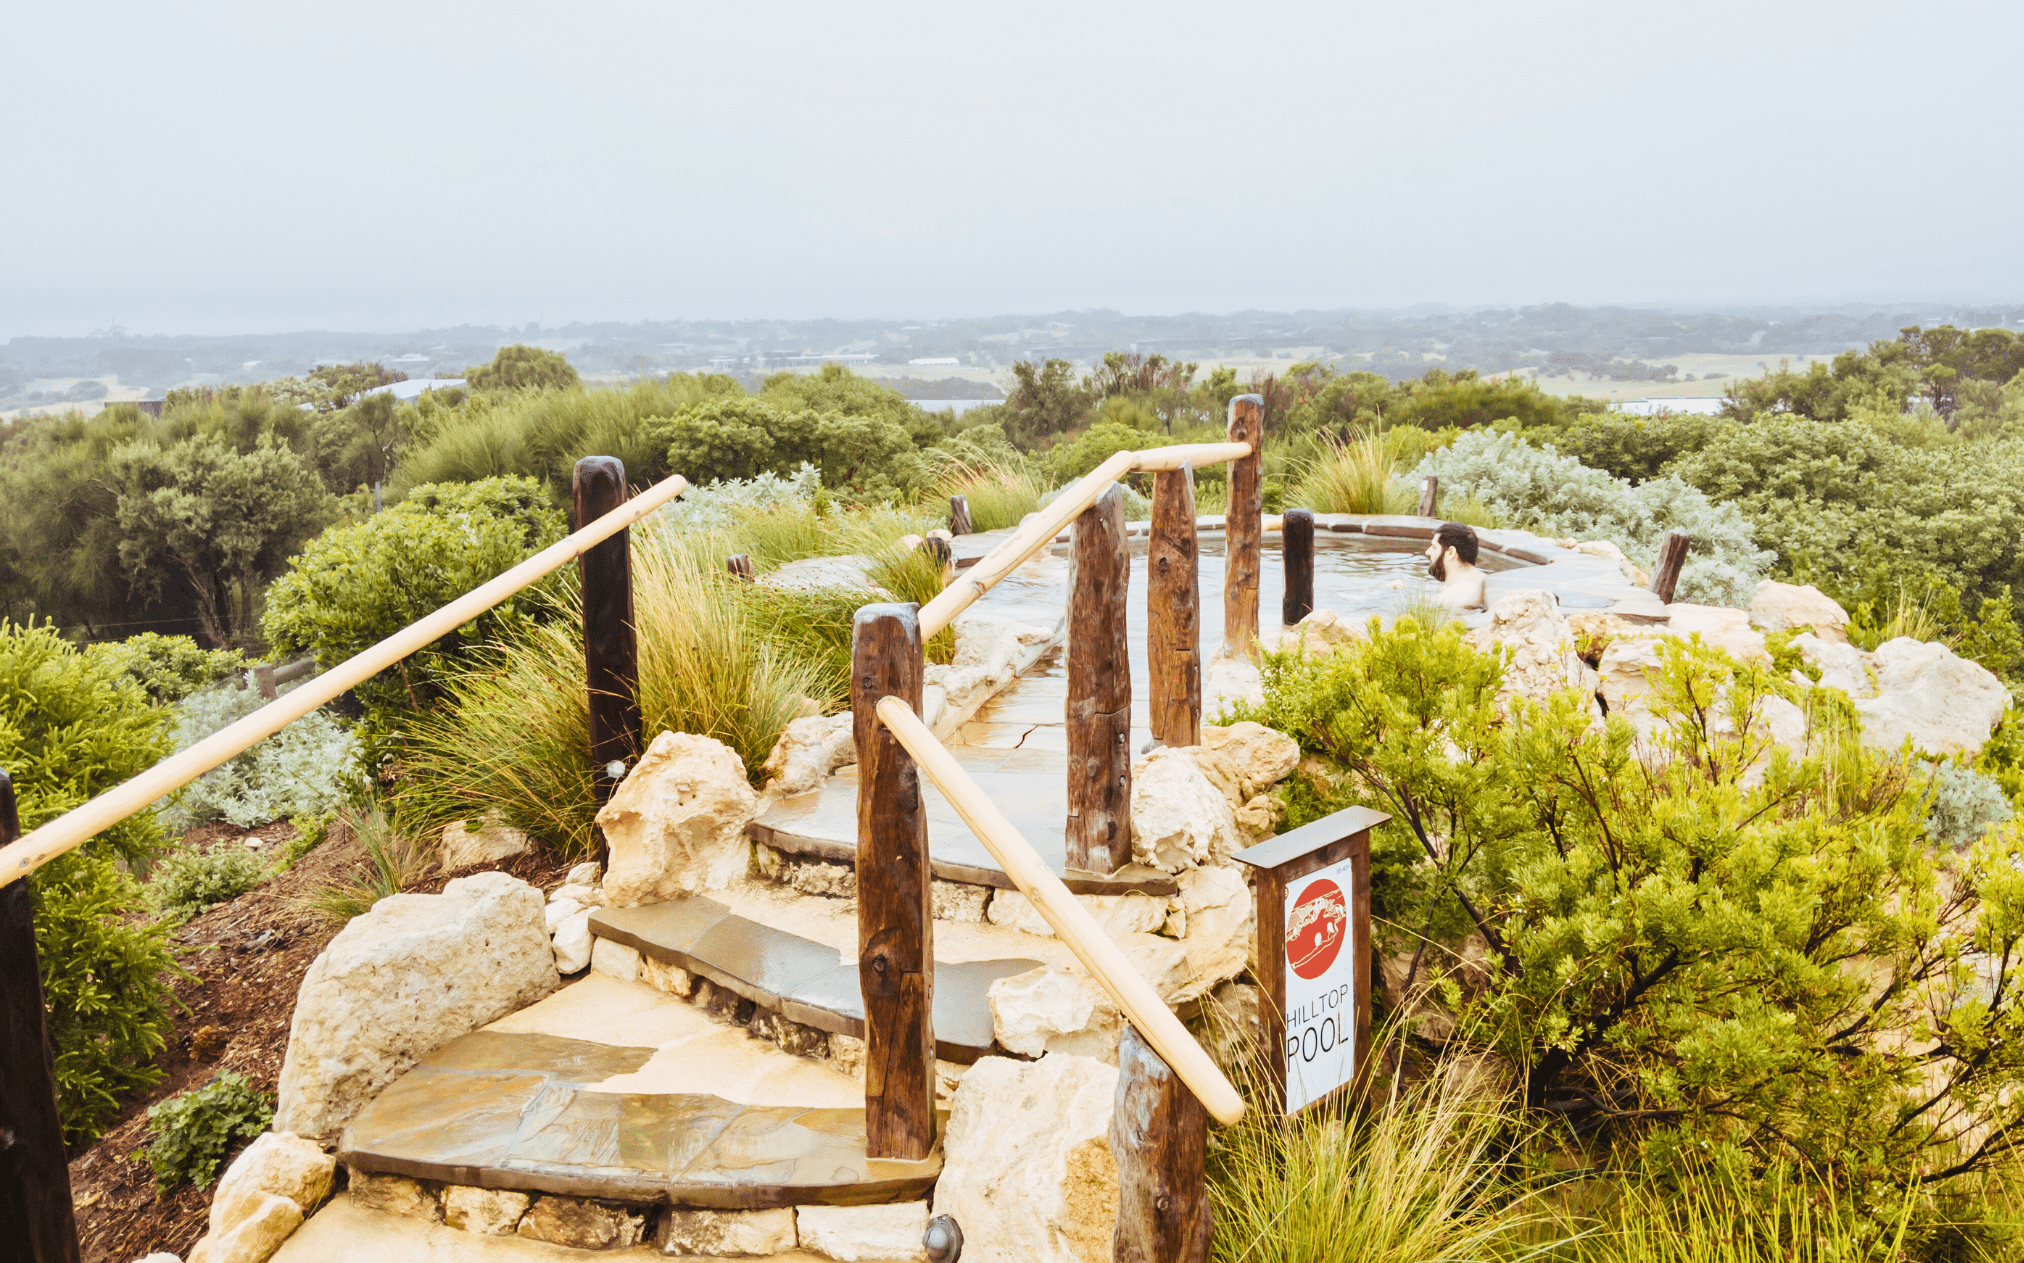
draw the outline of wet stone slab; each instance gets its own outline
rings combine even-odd
[[[862,1110],[742,1104],[704,1093],[652,1094],[590,1091],[589,1082],[644,1066],[655,1049],[617,1047],[545,1035],[480,1032],[449,1044],[399,1080],[361,1113],[341,1139],[339,1158],[355,1169],[497,1189],[720,1209],[751,1209],[804,1204],[850,1204],[917,1199],[925,1194],[941,1168],[940,1153],[918,1163],[867,1159]]]
[[[864,1012],[857,965],[834,948],[734,914],[707,897],[694,896],[669,903],[635,908],[598,910],[591,919],[592,933],[640,950],[646,956],[697,974],[795,1022],[831,1033],[863,1038]],[[938,1057],[966,1065],[994,1050],[994,1029],[988,1001],[989,985],[998,978],[1036,969],[1041,962],[1023,958],[937,963],[933,1011]],[[604,1076],[583,1077],[586,1083]]]

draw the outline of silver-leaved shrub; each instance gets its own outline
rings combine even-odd
[[[353,734],[326,710],[315,710],[274,735],[197,780],[159,812],[165,824],[177,833],[198,824],[222,819],[245,829],[294,816],[312,816],[334,810],[346,801],[357,773],[359,746]],[[259,708],[265,700],[257,690],[225,686],[194,694],[177,706],[177,749],[186,748]]]
[[[1611,540],[1635,564],[1649,572],[1655,568],[1660,541],[1668,529],[1679,528],[1690,534],[1689,554],[1676,589],[1677,600],[1739,607],[1745,605],[1768,570],[1773,554],[1757,547],[1749,521],[1733,506],[1713,503],[1702,491],[1669,474],[1636,486],[1545,445],[1535,447],[1513,433],[1476,430],[1461,435],[1451,446],[1429,453],[1414,471],[1412,481],[1437,474],[1445,495],[1476,498],[1501,519],[1549,536]]]

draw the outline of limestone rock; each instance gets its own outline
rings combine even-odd
[[[1467,634],[1471,644],[1485,652],[1499,645],[1512,652],[1499,693],[1500,700],[1514,696],[1541,703],[1563,690],[1574,689],[1592,698],[1597,688],[1597,675],[1578,654],[1574,634],[1559,609],[1557,596],[1544,590],[1520,590],[1500,598],[1490,612],[1490,621]]]
[[[246,1199],[266,1195],[279,1195],[294,1203],[306,1217],[330,1195],[336,1163],[314,1142],[286,1132],[269,1131],[258,1136],[232,1163],[217,1184],[210,1209],[209,1228],[214,1235],[232,1227],[240,1216],[236,1213]]]
[[[1166,900],[1141,894],[1119,895],[1076,895],[1076,900],[1107,934],[1114,937],[1130,933],[1156,931],[1168,916]],[[987,915],[990,922],[1042,937],[1054,937],[1054,932],[1026,895],[1016,891],[997,891],[990,900]]]
[[[552,949],[554,965],[559,974],[567,975],[579,972],[590,963],[594,941],[588,923],[593,910],[583,909],[570,915],[556,925],[552,939]]]
[[[544,907],[544,924],[552,936],[561,923],[584,909],[576,900],[565,898],[554,898]]]
[[[1233,802],[1249,800],[1270,790],[1293,771],[1300,759],[1299,745],[1292,737],[1252,721],[1243,721],[1227,727],[1203,725],[1202,745],[1222,756],[1236,776],[1239,794]]]
[[[1668,618],[1667,634],[1684,638],[1698,634],[1704,642],[1723,650],[1738,661],[1768,663],[1770,659],[1763,633],[1753,626],[1748,612],[1722,607],[1675,603],[1665,607]]]
[[[374,1173],[352,1170],[347,1192],[353,1203],[362,1207],[430,1222],[441,1222],[443,1208],[429,1186],[418,1180],[396,1175]]]
[[[926,1201],[879,1205],[853,1206],[800,1206],[794,1213],[801,1247],[845,1263],[925,1260],[922,1241],[929,1215]]]
[[[174,1254],[166,1252],[154,1252],[135,1261],[135,1263],[184,1263],[184,1261]]]
[[[1258,794],[1233,813],[1236,828],[1243,846],[1253,845],[1276,835],[1285,814],[1285,804],[1270,794]]]
[[[1050,1052],[1072,1053],[1116,1064],[1118,1039],[1122,1028],[1122,1012],[1104,989],[1079,968],[1043,966],[1021,974],[995,979],[988,993],[997,1043],[1009,1051],[1035,1057]]]
[[[489,872],[452,880],[439,895],[397,894],[382,900],[339,932],[310,968],[300,986],[280,1081],[274,1129],[304,1136],[326,1136],[343,1126],[381,1089],[439,1046],[545,997],[559,985],[555,956],[544,928],[542,896],[534,887],[505,873]]]
[[[500,821],[487,819],[472,829],[465,820],[453,821],[441,831],[438,866],[445,872],[499,861],[530,851],[535,843],[529,835]]]
[[[613,907],[629,907],[719,888],[746,874],[751,850],[743,829],[759,810],[759,799],[747,783],[743,763],[729,747],[710,737],[663,731],[596,817],[610,845],[609,865],[603,884],[605,897]]]
[[[602,871],[600,865],[594,861],[588,861],[572,866],[565,879],[567,884],[599,885]]]
[[[558,887],[549,897],[550,903],[572,902],[581,907],[601,907],[604,901],[600,888],[592,884],[570,882]]]
[[[935,879],[931,883],[932,914],[935,919],[960,922],[977,923],[985,920],[990,888]]]
[[[755,579],[758,585],[796,591],[809,591],[840,587],[866,590],[887,597],[893,595],[871,578],[873,559],[862,555],[837,556],[805,559],[788,563]]]
[[[1998,678],[1978,664],[1959,657],[1943,644],[1900,637],[1883,643],[1869,658],[1875,669],[1876,691],[1874,698],[1855,700],[1868,744],[1893,750],[1909,738],[1915,748],[1929,755],[1978,753],[2009,706],[2010,694]]]
[[[645,1216],[629,1213],[625,1208],[585,1199],[545,1195],[534,1203],[517,1225],[517,1236],[583,1250],[623,1249],[638,1244],[645,1234]]]
[[[1211,783],[1185,750],[1157,749],[1133,767],[1131,794],[1133,859],[1172,874],[1241,847],[1232,808],[1224,793]]]
[[[304,1213],[292,1200],[275,1194],[252,1191],[249,1203],[240,1209],[232,1226],[225,1231],[207,1234],[192,1250],[190,1263],[264,1263],[304,1221]]]
[[[768,1256],[795,1250],[797,1241],[795,1209],[787,1207],[765,1210],[711,1210],[672,1208],[662,1214],[652,1239],[662,1255],[723,1257]]]
[[[986,702],[1063,639],[1065,619],[1052,628],[1018,622],[972,609],[959,616],[952,626],[957,641],[952,661],[949,665],[929,664],[924,673],[923,719],[938,736],[950,736]]]
[[[765,792],[772,797],[783,798],[807,793],[819,788],[834,770],[855,760],[851,713],[833,716],[796,719],[789,723],[761,768],[766,777]]]
[[[1118,1071],[1093,1059],[1052,1052],[1033,1064],[986,1056],[973,1065],[955,1096],[945,1138],[945,1164],[935,1192],[933,1213],[953,1216],[965,1231],[965,1263],[1097,1263],[1109,1259],[1118,1203],[1118,1175],[1108,1142]]]
[[[445,1223],[450,1227],[482,1235],[503,1236],[513,1234],[531,1204],[529,1195],[519,1192],[453,1185],[444,1188],[441,1199]]]
[[[1218,716],[1232,703],[1241,702],[1251,705],[1262,705],[1264,700],[1261,675],[1256,664],[1244,657],[1217,656],[1205,664],[1203,684],[1204,692],[1203,716],[1208,717]]]
[[[842,1034],[831,1034],[828,1043],[828,1058],[842,1073],[860,1077],[864,1069],[866,1045],[863,1039]]]
[[[1752,596],[1746,612],[1749,624],[1763,631],[1807,630],[1824,641],[1848,645],[1849,615],[1840,605],[1811,585],[1792,585],[1765,579]]]
[[[1826,640],[1809,633],[1802,633],[1791,642],[1807,661],[1821,672],[1818,686],[1838,688],[1854,699],[1876,696],[1876,681],[1867,655],[1851,644]]]
[[[1333,653],[1364,638],[1363,632],[1332,610],[1313,610],[1296,625],[1281,631],[1276,647],[1281,650],[1298,649],[1309,656],[1320,656]]]
[[[1196,997],[1249,969],[1255,950],[1255,898],[1242,873],[1230,865],[1197,868],[1179,875],[1180,894],[1176,901],[1183,913],[1185,932],[1181,940],[1189,977],[1186,992]]]
[[[691,994],[694,981],[693,976],[680,967],[643,955],[641,965],[641,978],[656,989],[673,996],[686,997]]]
[[[609,939],[598,938],[592,947],[592,969],[623,982],[634,982],[640,978],[642,967],[642,957],[638,949]]]

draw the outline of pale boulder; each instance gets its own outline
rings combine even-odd
[[[286,1197],[255,1190],[237,1210],[233,1225],[225,1231],[210,1233],[193,1248],[189,1263],[265,1263],[301,1225],[305,1217],[300,1207]]]
[[[1193,869],[1179,875],[1180,894],[1175,901],[1182,916],[1184,933],[1181,939],[1189,978],[1187,993],[1196,997],[1247,970],[1255,953],[1255,898],[1241,871],[1232,866],[1220,865]]]
[[[988,992],[997,1043],[1007,1050],[1029,1056],[1058,1052],[1095,1058],[1115,1065],[1123,1018],[1120,1009],[1103,988],[1079,968],[1043,966],[1021,974],[995,979]]]
[[[596,887],[600,882],[602,870],[600,864],[594,861],[586,861],[573,866],[569,871],[565,879],[565,884],[578,884]]]
[[[1591,698],[1597,690],[1597,675],[1578,654],[1573,631],[1560,611],[1556,595],[1545,590],[1521,590],[1501,597],[1490,611],[1490,621],[1468,633],[1469,643],[1486,652],[1501,646],[1511,654],[1498,695],[1501,702],[1517,696],[1539,704],[1569,688]]]
[[[1794,585],[1765,579],[1753,594],[1746,611],[1749,624],[1766,633],[1802,629],[1826,642],[1848,644],[1849,615],[1839,604],[1811,585]]]
[[[439,1200],[429,1186],[418,1180],[398,1175],[365,1172],[354,1169],[351,1173],[348,1188],[348,1196],[353,1203],[364,1208],[421,1220],[425,1222],[442,1222],[442,1208]]]
[[[1229,705],[1239,702],[1255,706],[1263,704],[1264,699],[1261,675],[1257,665],[1248,658],[1218,655],[1205,665],[1203,684],[1204,696],[1203,713],[1205,717],[1219,716]]]
[[[1664,608],[1668,619],[1666,634],[1682,638],[1698,635],[1703,642],[1724,651],[1739,662],[1770,663],[1770,658],[1763,632],[1753,626],[1749,612],[1730,608],[1674,602]]]
[[[566,975],[577,973],[587,967],[591,959],[594,942],[589,926],[592,909],[582,909],[566,917],[555,926],[551,942],[554,966],[559,974]]]
[[[1211,783],[1185,749],[1156,749],[1133,767],[1131,794],[1133,858],[1167,873],[1175,873],[1242,847],[1232,808],[1224,793]]]
[[[756,578],[757,585],[795,591],[811,591],[839,587],[866,590],[878,595],[891,596],[889,592],[874,581],[870,573],[875,563],[870,557],[859,555],[836,556],[805,559],[788,563]]]
[[[1283,629],[1275,647],[1281,650],[1297,649],[1309,656],[1321,656],[1333,653],[1365,638],[1362,631],[1351,624],[1334,611],[1322,609],[1313,611],[1292,627]]]
[[[1819,670],[1818,686],[1841,689],[1852,698],[1874,697],[1876,685],[1868,655],[1851,644],[1826,640],[1809,633],[1803,633],[1792,640],[1792,646],[1799,650],[1808,663]]]
[[[480,1235],[503,1236],[513,1234],[530,1205],[530,1195],[520,1192],[454,1185],[445,1187],[441,1199],[444,1221],[447,1226]]]
[[[595,818],[609,841],[609,862],[602,889],[609,906],[623,908],[721,888],[746,873],[751,849],[743,829],[759,810],[760,801],[747,782],[743,764],[732,749],[712,737],[663,731]]]
[[[534,840],[526,833],[496,820],[487,819],[473,827],[465,820],[453,821],[441,831],[438,861],[440,869],[446,872],[493,863],[522,854],[532,849]]]
[[[790,722],[761,768],[766,777],[765,793],[777,799],[813,792],[838,768],[855,761],[855,751],[851,715],[847,712],[836,716],[803,718]]]
[[[762,1210],[717,1210],[672,1208],[662,1213],[653,1238],[656,1249],[665,1256],[705,1256],[712,1258],[767,1256],[793,1251],[797,1246],[796,1213],[792,1207]]]
[[[1914,748],[1931,756],[1979,752],[2010,704],[2010,694],[1999,679],[1977,663],[1958,657],[1944,644],[1899,638],[1882,643],[1869,659],[1875,673],[1876,696],[1854,701],[1861,718],[1867,744],[1894,750],[1909,738]]]
[[[1035,1063],[987,1056],[972,1066],[955,1095],[944,1142],[945,1164],[935,1192],[933,1214],[951,1216],[964,1228],[964,1263],[1101,1263],[1111,1257],[1111,1236],[1118,1209],[1118,1175],[1109,1140],[1118,1070],[1093,1058],[1051,1052]]]
[[[382,900],[339,932],[309,969],[300,987],[279,1084],[275,1130],[322,1137],[340,1129],[376,1094],[435,1048],[545,997],[560,985],[553,951],[544,924],[542,895],[534,887],[505,873],[489,872],[452,880],[439,895],[398,894]]]
[[[1119,895],[1076,895],[1077,901],[1105,933],[1113,937],[1136,932],[1151,932],[1160,928],[1167,916],[1167,900],[1141,894]],[[998,891],[993,894],[985,914],[988,922],[1042,937],[1054,937],[1053,931],[1027,896],[1017,891]]]
[[[799,1206],[794,1213],[801,1247],[842,1263],[909,1263],[926,1258],[922,1242],[929,1216],[927,1202],[857,1206]]]
[[[552,898],[544,907],[544,924],[552,936],[561,924],[585,909],[576,900],[569,898]]]
[[[947,737],[959,729],[987,701],[1009,685],[1044,654],[1061,643],[1066,618],[1051,628],[1021,623],[972,609],[959,616],[952,626],[956,643],[952,662],[948,665],[930,664],[924,670],[923,720],[938,736]]]
[[[336,1164],[316,1143],[291,1134],[271,1131],[262,1134],[235,1159],[217,1185],[209,1211],[207,1233],[192,1253],[193,1263],[200,1259],[215,1263],[258,1263],[270,1255],[330,1193]],[[283,1202],[294,1209],[293,1220],[276,1202]]]
[[[1243,721],[1227,727],[1204,724],[1202,731],[1202,745],[1220,756],[1227,763],[1237,782],[1238,792],[1233,805],[1269,791],[1294,770],[1300,758],[1299,744],[1291,737],[1252,721]]]
[[[622,982],[634,982],[640,979],[642,971],[642,956],[638,949],[609,939],[597,938],[592,949],[591,965],[594,971]]]
[[[580,1250],[626,1249],[639,1243],[646,1234],[646,1216],[593,1200],[556,1196],[545,1196],[537,1200],[520,1220],[515,1230],[516,1236]]]

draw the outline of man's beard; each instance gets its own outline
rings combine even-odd
[[[1433,559],[1429,563],[1429,573],[1432,579],[1438,582],[1445,582],[1447,576],[1444,562],[1445,558],[1444,554]]]

